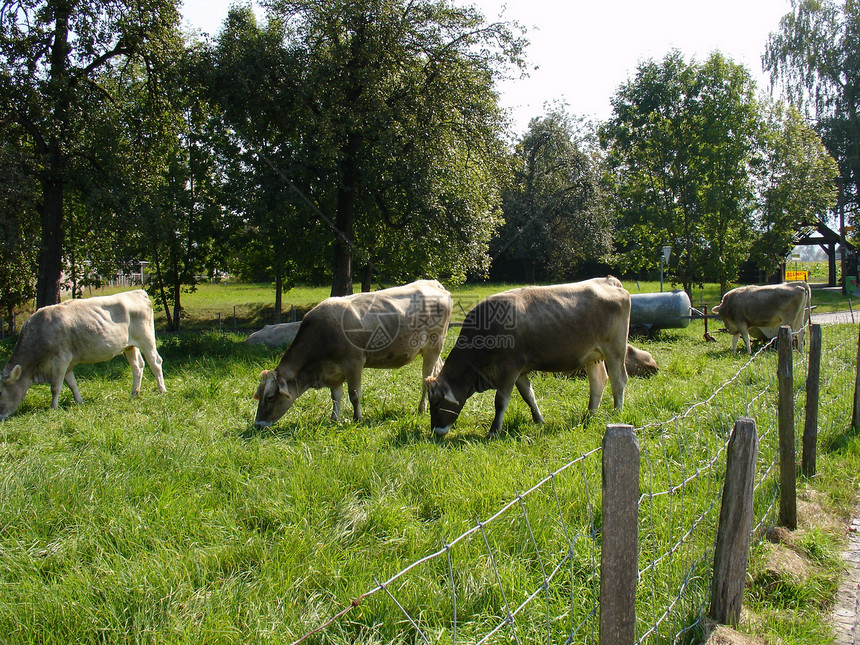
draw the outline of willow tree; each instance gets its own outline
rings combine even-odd
[[[843,200],[856,213],[860,203],[860,2],[856,0],[791,0],[792,10],[781,19],[778,30],[770,34],[763,61],[773,80],[781,85],[792,103],[814,118],[818,130],[829,152],[838,161],[843,191]]]
[[[109,106],[115,97],[99,81],[107,71],[121,73],[124,65],[145,61],[141,68],[149,72],[157,71],[172,54],[178,40],[178,0],[79,0],[28,0],[15,2],[4,1],[0,10],[0,59],[4,63],[0,79],[0,119],[17,123],[28,136],[37,159],[34,165],[40,187],[40,241],[36,294],[38,307],[59,302],[64,252],[64,225],[67,195],[73,172],[100,173],[99,168],[87,164],[89,141],[84,125],[88,113],[83,107],[96,98]]]

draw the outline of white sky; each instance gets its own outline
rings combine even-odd
[[[762,90],[767,90],[770,82],[761,70],[761,58],[769,33],[778,29],[780,18],[791,10],[789,0],[568,0],[455,0],[462,4],[477,4],[488,20],[502,19],[517,21],[527,28],[529,77],[505,82],[500,88],[503,106],[512,111],[514,134],[523,134],[531,118],[543,115],[545,104],[558,100],[567,102],[571,114],[604,120],[611,115],[610,100],[618,86],[633,77],[638,62],[649,59],[662,59],[670,49],[677,48],[687,57],[703,61],[713,50],[719,50],[728,58],[747,67]],[[184,0],[184,19],[187,28],[215,34],[223,23],[232,0]]]

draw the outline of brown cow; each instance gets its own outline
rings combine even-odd
[[[24,324],[9,362],[0,374],[0,420],[4,420],[17,409],[32,383],[48,383],[51,387],[52,397],[51,408],[57,408],[63,381],[70,387],[76,404],[83,402],[73,372],[74,365],[106,361],[123,352],[133,371],[132,397],[139,395],[143,371],[144,359],[155,377],[159,391],[166,391],[161,367],[162,359],[156,349],[152,305],[145,291],[138,290],[106,296],[71,300],[37,310]]]
[[[634,347],[628,343],[626,352],[625,365],[627,370],[628,376],[641,377],[648,377],[658,373],[658,366],[652,355],[648,352]]]
[[[732,351],[736,352],[739,338],[743,337],[747,352],[751,354],[750,335],[760,339],[769,339],[774,337],[779,326],[788,324],[798,336],[798,347],[803,347],[803,330],[811,303],[811,290],[806,282],[792,282],[775,285],[748,285],[731,290],[724,295],[720,304],[711,310],[720,316],[729,332],[733,334]]]
[[[627,376],[625,361],[631,302],[629,294],[617,279],[611,276],[562,285],[524,287],[493,295],[479,302],[467,315],[457,341],[438,376],[428,380],[432,428],[438,436],[446,435],[472,393],[495,389],[495,416],[489,431],[491,435],[499,431],[514,385],[530,408],[534,422],[543,422],[528,375],[531,371],[571,372],[584,367],[589,380],[590,393],[588,407],[591,412],[598,408],[607,380],[611,380],[615,409],[622,409]]]
[[[360,420],[361,375],[364,368],[397,368],[408,364],[420,353],[423,357],[423,377],[428,377],[437,372],[453,304],[451,296],[436,280],[420,280],[407,285],[378,291],[330,298],[322,302],[304,316],[296,336],[275,370],[262,372],[260,383],[254,397],[259,402],[255,422],[257,426],[270,426],[284,415],[300,395],[310,388],[329,387],[333,402],[332,421],[340,417],[344,381],[346,381],[354,419]],[[419,413],[425,410],[426,389],[423,385]]]

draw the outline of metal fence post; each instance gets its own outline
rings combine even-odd
[[[792,332],[789,326],[783,324],[778,331],[778,386],[779,390],[778,413],[780,464],[780,496],[779,525],[795,531],[797,523],[796,500],[796,476],[795,435]]]
[[[626,425],[608,425],[603,441],[602,502],[602,543],[600,583],[600,645],[629,645],[635,641],[635,601],[638,576],[638,515],[640,452],[638,440],[632,426]]]
[[[749,555],[750,534],[753,522],[755,471],[759,440],[755,422],[752,418],[740,418],[736,422],[728,447],[725,480],[722,497],[718,531],[715,546],[714,565],[709,616],[718,623],[737,626],[740,616]]]
[[[820,385],[820,369],[822,333],[820,324],[812,324],[810,328],[810,344],[808,372],[806,383],[806,398],[805,421],[802,445],[802,460],[801,471],[804,476],[811,477],[816,474],[819,399]]]

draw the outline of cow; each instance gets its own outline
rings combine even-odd
[[[598,408],[607,380],[611,382],[615,408],[622,409],[627,376],[625,361],[631,303],[630,296],[618,279],[609,276],[570,284],[522,287],[491,296],[481,301],[467,314],[458,339],[438,375],[427,379],[432,427],[437,437],[446,435],[458,417],[466,401],[473,393],[495,389],[495,415],[489,430],[490,437],[501,430],[503,417],[514,385],[529,406],[535,423],[543,422],[528,375],[531,371],[554,372],[572,372],[583,367],[588,377],[590,394],[587,410],[594,411]]]
[[[247,344],[260,344],[265,346],[270,349],[275,349],[286,346],[293,342],[300,326],[301,322],[290,322],[270,325],[266,325],[261,329],[249,335],[244,342]]]
[[[803,348],[803,330],[811,303],[811,290],[806,282],[792,282],[773,285],[752,285],[740,287],[729,291],[724,295],[720,304],[711,310],[719,315],[728,331],[733,334],[732,352],[736,352],[739,338],[743,337],[747,352],[751,354],[750,336],[760,339],[772,339],[780,325],[789,325],[798,336],[798,347]]]
[[[625,364],[628,376],[641,377],[648,377],[658,373],[658,366],[652,355],[648,352],[634,347],[628,343],[626,351]]]
[[[254,398],[258,403],[255,426],[267,427],[278,421],[302,393],[311,388],[329,387],[333,405],[331,419],[336,422],[340,416],[344,381],[346,381],[355,422],[361,420],[361,378],[363,368],[397,368],[408,364],[420,353],[423,358],[422,374],[425,379],[439,372],[441,355],[453,306],[452,295],[436,280],[420,280],[404,286],[326,299],[305,315],[294,340],[274,370],[263,371]],[[418,412],[426,410],[426,389],[422,383],[422,393]]]
[[[68,385],[76,403],[83,403],[72,368],[77,365],[104,362],[123,352],[131,367],[133,375],[132,396],[139,396],[145,360],[155,378],[159,392],[166,392],[162,369],[162,359],[156,349],[153,309],[145,290],[138,290],[106,296],[69,300],[37,310],[25,321],[10,359],[0,374],[0,420],[5,420],[18,408],[32,383],[50,383],[52,395],[51,408],[57,409],[63,381]]]

